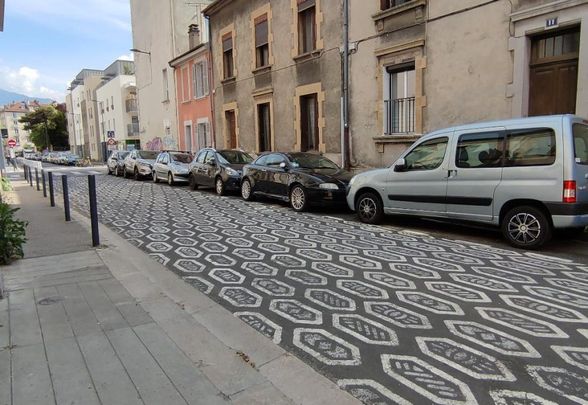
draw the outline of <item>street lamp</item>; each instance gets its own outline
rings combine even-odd
[[[151,54],[151,52],[141,50],[134,48],[130,49],[131,52],[138,53],[146,54],[150,56]]]

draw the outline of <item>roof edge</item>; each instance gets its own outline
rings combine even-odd
[[[226,6],[234,0],[215,0],[215,1],[205,8],[202,12],[205,16],[209,17],[219,12],[222,8]]]

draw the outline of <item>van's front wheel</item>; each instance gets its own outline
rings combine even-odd
[[[521,206],[514,208],[507,212],[502,221],[501,228],[504,237],[514,247],[526,249],[537,249],[552,238],[552,227],[545,213],[539,209],[531,206]]]
[[[375,193],[367,192],[362,194],[357,199],[355,208],[358,216],[361,222],[366,223],[373,224],[377,224],[381,222],[383,218],[383,206],[381,201]]]

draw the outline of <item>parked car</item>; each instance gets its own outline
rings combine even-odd
[[[253,163],[244,166],[241,187],[241,194],[244,200],[249,200],[257,195],[275,198],[289,203],[295,211],[303,211],[312,205],[321,205],[344,204],[346,189],[352,174],[342,169],[333,162],[319,154],[298,152],[300,153],[270,153],[259,156]]]
[[[411,147],[389,168],[371,171],[356,175],[351,181],[347,199],[349,207],[356,211],[362,222],[379,223],[384,214],[402,214],[472,221],[500,226],[504,238],[515,247],[537,249],[550,239],[554,228],[584,228],[588,223],[588,121],[572,115],[557,115],[489,122],[443,129],[424,136]]]
[[[72,153],[66,153],[64,157],[64,164],[68,165],[69,166],[75,166],[80,159],[81,158],[77,155]]]
[[[198,151],[190,169],[190,185],[192,189],[196,189],[201,186],[204,187],[214,187],[217,195],[223,195],[228,191],[240,191],[242,170],[244,165],[252,162],[253,158],[245,152],[238,150],[216,150],[212,148],[206,148]]]
[[[124,160],[129,153],[128,151],[122,151],[116,150],[112,152],[107,160],[107,164],[108,174],[114,174],[117,176],[122,176],[124,168]]]
[[[126,179],[131,174],[136,181],[142,178],[152,176],[153,165],[159,152],[142,150],[132,150],[124,161],[124,166],[123,175]]]
[[[173,185],[178,182],[187,183],[190,170],[190,164],[193,158],[192,154],[188,152],[170,151],[164,151],[159,154],[153,166],[153,181],[156,183],[162,179],[168,182],[169,185]]]

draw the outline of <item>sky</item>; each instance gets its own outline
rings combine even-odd
[[[132,59],[132,40],[130,10],[130,0],[6,0],[5,8],[4,31],[0,33],[0,88],[34,97],[51,98],[63,103],[68,85],[83,68],[104,69],[117,59]]]

